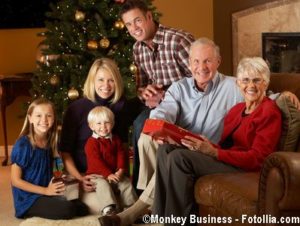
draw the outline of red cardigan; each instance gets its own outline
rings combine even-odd
[[[111,139],[90,137],[87,141],[85,146],[85,150],[87,162],[87,169],[86,174],[98,174],[104,176],[105,178],[111,174],[116,172],[119,169],[126,169],[126,155],[122,145],[121,140],[117,136],[113,135]]]
[[[265,97],[260,105],[250,114],[243,117],[242,115],[245,109],[245,103],[239,103],[232,108],[224,119],[224,130],[219,145],[232,133],[233,142],[233,146],[228,149],[224,149],[218,148],[218,159],[247,171],[256,171],[260,170],[264,160],[270,153],[274,152],[278,143],[281,133],[281,113],[274,101],[270,100],[269,98]]]

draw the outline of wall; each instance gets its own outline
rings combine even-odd
[[[232,39],[231,18],[231,14],[235,12],[249,8],[257,5],[262,4],[269,2],[276,1],[274,0],[225,0],[227,1],[219,0],[213,0],[213,26],[214,40],[220,47],[222,58],[222,62],[220,68],[220,72],[227,74],[232,75],[233,71],[232,70]]]
[[[4,76],[17,73],[27,72],[31,72],[35,70],[36,48],[38,44],[42,39],[36,34],[45,30],[43,29],[2,29],[0,32],[0,75],[4,75]],[[13,103],[6,108],[7,129],[8,135],[8,142],[10,145],[14,143],[19,133],[23,123],[24,118],[22,116],[23,111],[22,104],[31,98],[27,97],[18,97]],[[3,131],[1,118],[0,121],[0,146],[4,145]]]
[[[191,33],[196,37],[205,36],[209,38],[213,38],[213,0],[202,1],[196,0],[185,0],[187,1],[177,0],[168,1],[164,0],[154,0],[154,4],[163,15],[160,22],[167,26],[183,29]],[[11,30],[0,30],[0,74],[6,74],[26,72],[34,71],[35,67],[36,51],[36,47],[41,40],[41,38],[36,36],[36,34],[43,31],[43,29],[13,29]],[[20,97],[12,104],[8,107],[6,112],[7,118],[8,138],[8,142],[11,146],[15,141],[21,128],[24,119],[19,117],[22,111],[21,104],[30,98],[24,97]],[[2,123],[1,121],[0,132],[0,146],[4,145],[2,127]],[[172,5],[170,8],[170,2]]]
[[[186,1],[178,0],[154,0],[154,4],[163,15],[160,21],[164,24],[172,27],[179,28],[183,29],[191,33],[196,37],[200,37],[204,36],[212,39],[214,35],[213,34],[213,0],[184,0]]]

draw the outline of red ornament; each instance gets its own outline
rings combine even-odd
[[[113,0],[117,3],[124,3],[126,1],[124,0]]]

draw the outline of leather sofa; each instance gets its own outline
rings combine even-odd
[[[195,185],[195,197],[201,219],[209,225],[276,225],[282,216],[284,220],[299,220],[295,225],[300,225],[300,152],[300,134],[300,111],[294,110],[291,120],[297,120],[292,122],[294,137],[292,143],[285,146],[281,143],[278,151],[272,154],[266,159],[260,172],[233,173],[209,175],[199,178]],[[296,94],[300,100],[300,74],[273,74],[271,78],[269,89],[275,92],[280,92],[288,90]],[[286,218],[286,216],[296,216],[296,218]],[[284,119],[285,123],[287,119]],[[285,225],[284,223],[279,225]]]

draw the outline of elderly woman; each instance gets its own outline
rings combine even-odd
[[[264,160],[270,153],[274,152],[281,133],[281,113],[274,102],[266,96],[266,90],[268,86],[270,78],[270,72],[266,63],[262,58],[254,57],[241,60],[237,69],[237,84],[243,94],[245,101],[234,106],[228,113],[224,121],[224,128],[221,139],[218,145],[213,144],[205,138],[201,141],[192,137],[186,136],[181,142],[189,150],[173,146],[167,145],[160,146],[157,156],[156,183],[155,192],[154,209],[153,213],[158,215],[167,217],[174,216],[187,217],[187,221],[190,214],[196,213],[194,202],[194,183],[197,178],[205,175],[217,173],[245,171],[259,171]]]

